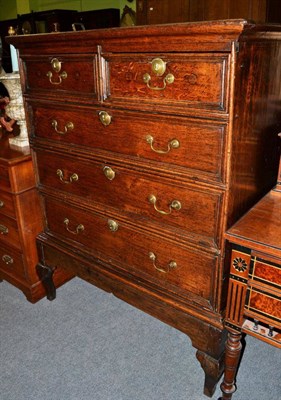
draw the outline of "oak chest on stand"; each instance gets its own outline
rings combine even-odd
[[[205,372],[204,394],[211,396],[223,371],[223,358],[226,335],[223,326],[229,262],[223,233],[274,184],[278,162],[277,135],[280,129],[280,93],[281,27],[259,27],[242,20],[225,21],[111,29],[25,36],[8,38],[19,50],[25,99],[30,129],[30,139],[45,219],[44,231],[38,237],[39,262],[38,271],[44,282],[49,300],[55,298],[55,286],[52,278],[65,273],[85,279],[187,334],[197,350],[197,357]]]

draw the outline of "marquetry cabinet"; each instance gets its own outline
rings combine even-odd
[[[260,27],[242,20],[227,21],[121,28],[15,37],[6,39],[19,49],[21,74],[30,134],[30,141],[44,216],[44,230],[37,238],[39,256],[38,271],[46,288],[47,297],[51,300],[56,297],[55,284],[58,275],[78,276],[98,286],[187,334],[191,339],[205,373],[204,394],[211,396],[223,371],[224,347],[226,332],[223,327],[229,266],[229,253],[223,234],[234,222],[274,185],[278,161],[277,134],[281,129],[279,114],[281,97],[280,84],[281,27]]]
[[[236,223],[227,231],[225,236],[231,244],[232,250],[230,265],[230,275],[225,326],[229,332],[226,346],[225,371],[224,380],[221,386],[223,394],[222,400],[230,400],[236,389],[235,382],[235,377],[240,359],[242,347],[241,341],[242,333],[247,334],[281,349],[281,158],[278,177],[276,186],[267,194]]]

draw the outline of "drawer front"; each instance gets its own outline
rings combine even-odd
[[[5,273],[11,275],[16,278],[25,278],[25,270],[23,261],[22,254],[15,250],[6,246],[5,247],[5,248],[0,245],[0,270]]]
[[[154,116],[148,113],[144,117],[140,114],[101,109],[99,110],[87,109],[76,111],[63,107],[65,109],[33,106],[35,136],[51,139],[69,144],[76,144],[84,146],[89,146],[98,150],[102,150],[150,160],[167,164],[167,168],[180,167],[190,169],[193,176],[199,176],[217,181],[224,181],[224,153],[226,130],[226,125],[209,122],[199,122],[185,118],[175,117]]]
[[[3,214],[13,218],[17,217],[16,216],[13,199],[13,195],[9,193],[1,191],[0,192],[0,214]]]
[[[16,220],[10,218],[2,214],[0,214],[0,243],[5,244],[3,243],[10,245],[19,249],[21,248],[20,244],[20,240],[18,230],[17,224]]]
[[[108,101],[125,103],[131,107],[133,101],[137,107],[143,106],[140,100],[146,102],[153,103],[153,107],[157,108],[166,103],[172,106],[188,107],[213,110],[226,112],[228,107],[227,103],[228,85],[228,55],[210,54],[165,54],[161,55],[117,54],[103,55],[107,64],[109,91]]]
[[[256,288],[250,286],[247,291],[246,301],[245,305],[246,315],[251,316],[261,321],[268,322],[268,318],[276,322],[271,324],[274,326],[277,322],[280,327],[281,313],[281,301],[280,292],[275,294],[271,293],[266,293],[263,288]]]
[[[123,223],[109,216],[86,212],[63,202],[59,203],[46,198],[46,212],[49,230],[73,246],[81,247],[85,251],[113,266],[117,264],[120,268],[147,279],[170,290],[184,293],[188,291],[207,300],[211,300],[211,291],[217,260],[211,255],[199,253],[177,247],[174,243],[142,232],[136,229],[127,226]]]
[[[212,192],[186,185],[182,187],[154,180],[115,166],[111,164],[77,162],[54,154],[41,153],[38,157],[38,163],[40,182],[43,185],[70,193],[95,202],[105,209],[109,206],[124,211],[145,222],[153,220],[162,225],[183,229],[182,235],[188,233],[198,241],[205,242],[209,245],[213,245],[218,242],[218,233],[221,214],[222,192]]]
[[[96,76],[95,63],[95,56],[83,55],[71,56],[73,55],[48,57],[40,56],[33,58],[25,58],[24,60],[26,71],[26,75],[27,79],[26,86],[28,90],[48,91],[48,95],[62,95],[62,92],[66,93],[69,92],[81,97],[83,95],[87,94],[97,98]]]
[[[281,264],[276,264],[258,257],[252,257],[251,262],[251,268],[249,274],[249,278],[257,282],[264,284],[269,288],[275,289],[275,288],[281,291]]]
[[[10,190],[11,188],[9,176],[9,169],[2,166],[1,165],[0,172],[0,188],[4,190]]]

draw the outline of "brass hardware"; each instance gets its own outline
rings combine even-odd
[[[4,201],[0,200],[0,208],[3,208],[5,204]]]
[[[58,73],[59,71],[60,73],[61,67],[61,63],[57,58],[53,58],[51,61],[51,65],[53,70]]]
[[[166,75],[163,79],[163,85],[162,87],[156,86],[152,86],[150,85],[151,77],[149,73],[145,73],[143,76],[143,80],[145,84],[146,83],[148,88],[152,90],[163,90],[165,89],[167,84],[171,84],[175,81],[174,75],[170,73]],[[152,60],[152,72],[157,76],[163,76],[166,70],[166,62],[159,58],[156,58]]]
[[[176,139],[172,139],[169,143],[168,141],[168,146],[167,150],[156,150],[153,146],[153,142],[154,140],[153,136],[149,135],[147,135],[146,138],[147,143],[149,143],[152,150],[157,153],[160,154],[164,154],[168,153],[171,149],[176,149],[180,147],[180,144],[178,140]]]
[[[111,122],[112,116],[105,111],[100,111],[98,115],[99,115],[99,118],[101,122],[104,126],[108,126]]]
[[[2,257],[2,261],[6,264],[13,264],[14,261],[12,257],[8,255],[3,255]]]
[[[104,174],[108,180],[112,181],[115,177],[115,171],[111,168],[107,166],[106,165],[103,169]]]
[[[63,171],[60,169],[58,169],[57,172],[56,172],[59,177],[61,181],[62,182],[66,184],[70,184],[70,183],[78,181],[79,178],[77,174],[75,173],[74,173],[70,176],[69,180],[65,180],[64,177]]]
[[[1,224],[0,225],[0,234],[3,235],[7,235],[9,231],[9,229],[5,226]]]
[[[161,76],[165,73],[166,69],[166,62],[159,58],[154,58],[156,59],[153,59],[151,63],[152,63],[152,69],[153,73],[157,75],[157,76]]]
[[[69,222],[70,222],[68,218],[65,218],[64,221],[65,226],[67,231],[71,233],[72,234],[76,235],[84,231],[84,225],[80,224],[76,226],[75,230],[71,230],[68,226],[69,226]]]
[[[67,74],[65,71],[61,72],[58,76],[58,81],[52,81],[53,73],[50,71],[48,71],[46,75],[49,79],[50,83],[54,85],[58,85],[62,83],[62,80],[67,78]],[[51,61],[51,65],[54,72],[59,73],[61,70],[61,63],[57,58],[53,58]]]
[[[180,201],[176,200],[173,200],[169,205],[169,212],[166,212],[158,209],[156,205],[157,199],[155,195],[151,194],[150,196],[149,194],[148,201],[152,204],[153,204],[155,210],[159,213],[163,215],[167,215],[171,214],[172,210],[176,210],[177,211],[181,209],[181,205]]]
[[[108,226],[109,228],[112,232],[116,232],[118,230],[119,226],[117,222],[113,220],[110,219],[106,222],[108,222]]]
[[[154,268],[158,271],[163,273],[167,273],[177,268],[177,263],[174,261],[170,261],[166,269],[164,269],[156,266],[158,265],[155,264],[156,260],[156,256],[153,252],[149,252],[149,254],[148,254],[150,259],[153,263]]]
[[[53,75],[51,71],[48,71],[46,75],[49,79],[49,82],[54,85],[60,85],[62,82],[62,80],[67,78],[67,74],[64,70],[61,74],[58,75],[58,81],[52,81],[52,79]]]
[[[65,134],[70,130],[73,130],[74,128],[74,124],[71,122],[67,122],[65,126],[64,125],[64,130],[62,131],[58,130],[58,122],[56,120],[52,120],[52,126],[58,134],[64,135]]]

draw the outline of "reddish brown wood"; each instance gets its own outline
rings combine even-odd
[[[205,373],[205,394],[211,396],[222,373],[226,332],[223,327],[229,266],[224,237],[225,230],[270,189],[275,182],[279,158],[277,143],[281,122],[279,118],[280,90],[280,76],[277,72],[281,53],[280,28],[256,26],[243,20],[125,28],[43,35],[26,35],[6,39],[19,49],[24,90],[37,182],[43,204],[45,220],[44,232],[38,236],[39,265],[50,298],[54,297],[54,283],[64,273],[81,277],[187,334],[198,351],[197,356]],[[162,75],[152,70],[152,60],[162,58],[165,70]],[[56,71],[52,66],[53,57],[61,62],[61,71]],[[168,74],[174,75],[174,82],[165,81]],[[174,148],[168,144],[175,139],[180,144]],[[102,120],[100,112],[107,112],[110,116]],[[149,200],[149,195],[155,195],[155,204]],[[153,142],[147,142],[147,135],[153,136]],[[176,199],[180,207],[171,206]],[[108,176],[104,167],[112,169]],[[149,74],[152,79],[143,80]]]
[[[262,23],[266,22],[281,23],[280,5],[278,0],[239,0],[235,1],[229,0],[160,0],[136,0],[137,20],[138,25],[151,24],[157,24],[181,22],[214,20],[234,18],[243,18]]]
[[[45,296],[45,291],[43,286],[36,271],[36,266],[38,259],[35,237],[43,230],[42,213],[39,201],[39,197],[35,186],[34,171],[29,148],[20,149],[9,145],[8,138],[3,136],[0,140],[0,226],[7,228],[7,233],[1,231],[0,238],[0,278],[9,282],[23,291],[28,300],[33,303]],[[68,279],[68,276],[56,284],[58,285]]]

